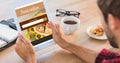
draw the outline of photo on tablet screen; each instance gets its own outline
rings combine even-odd
[[[18,23],[19,21],[20,28],[22,32],[23,35],[29,40],[30,40],[33,45],[37,45],[38,44],[46,41],[52,39],[52,31],[48,22],[48,19],[45,7],[44,8],[44,4],[42,0],[28,4],[15,8],[15,12],[17,17]]]

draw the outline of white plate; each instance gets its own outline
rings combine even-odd
[[[87,34],[92,38],[100,40],[107,40],[107,37],[105,33],[101,36],[99,36],[95,35],[90,32],[91,29],[96,27],[98,25],[93,25],[87,28]]]

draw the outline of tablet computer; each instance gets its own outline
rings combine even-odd
[[[31,42],[34,46],[38,44],[42,43],[51,39],[52,39],[52,31],[48,22],[49,22],[49,18],[47,12],[47,6],[46,8],[45,3],[43,0],[40,0],[30,3],[19,6],[18,5],[15,9],[15,12],[17,20],[18,26],[17,25],[18,31],[22,32],[22,33],[27,39],[31,41]]]

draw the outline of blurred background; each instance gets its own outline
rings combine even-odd
[[[19,2],[23,3],[25,1],[36,1],[34,0],[0,0],[0,4],[1,2],[0,7],[0,21],[3,20],[9,19],[15,17],[13,15],[13,11],[11,11],[13,5],[17,3],[21,3]],[[65,7],[70,4],[70,5],[74,5],[79,2],[80,3],[82,4],[84,2],[91,2],[96,0],[81,0],[77,1],[79,0],[76,0],[72,1],[74,0],[69,0],[70,3],[60,7]],[[50,3],[51,7],[52,9],[52,7],[57,8],[59,2],[60,4],[61,0],[57,1],[59,0],[54,1],[56,0],[47,0],[47,2],[51,2],[49,1],[54,2],[55,2],[53,6],[53,2],[51,5]],[[68,0],[67,0],[63,0],[61,1],[68,2]],[[65,8],[69,10],[71,9],[67,8]],[[80,6],[81,9],[83,6]],[[79,9],[75,9],[76,11]],[[49,7],[49,5],[47,6]],[[71,4],[71,2],[72,2],[72,3]],[[52,11],[51,10],[51,12],[52,12]],[[53,10],[53,12],[54,12],[54,11]]]
[[[0,7],[0,21],[6,19],[4,20],[11,18],[12,18],[13,14],[12,16],[11,6],[15,3],[21,2],[21,0],[0,0],[0,4],[1,2]]]

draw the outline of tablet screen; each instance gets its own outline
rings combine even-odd
[[[52,38],[52,31],[48,22],[48,19],[45,7],[44,8],[44,4],[42,0],[28,4],[15,8],[16,15],[19,23],[20,27],[21,30],[23,35],[29,40],[30,40],[33,45],[37,45],[38,44],[46,41]]]

